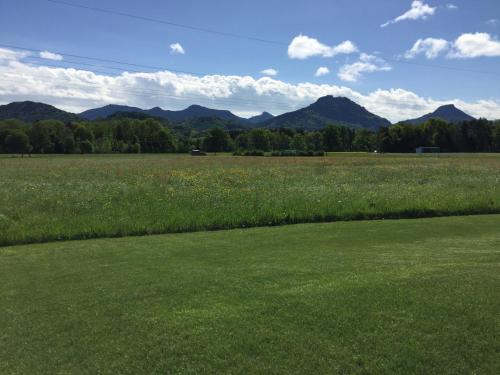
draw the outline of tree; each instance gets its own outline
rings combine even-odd
[[[356,151],[364,151],[366,152],[374,150],[376,146],[376,138],[375,134],[371,131],[367,129],[357,129],[353,141],[353,149]]]
[[[159,145],[159,151],[162,152],[174,152],[176,151],[176,147],[175,140],[172,134],[168,129],[164,128],[163,128],[157,133],[157,137]]]
[[[220,128],[213,128],[209,131],[208,135],[204,140],[203,144],[206,151],[210,152],[214,152],[229,151],[230,145],[230,138],[224,130]]]
[[[306,149],[306,147],[305,138],[303,134],[297,133],[292,140],[290,146],[295,150],[302,151]]]
[[[32,147],[29,141],[29,137],[23,132],[19,130],[13,130],[5,139],[5,147],[7,152],[15,154],[21,154],[23,158],[25,153],[29,153]]]
[[[64,152],[69,154],[74,153],[77,151],[76,148],[76,143],[72,135],[66,137],[63,142],[64,148]]]
[[[79,143],[80,151],[83,154],[92,153],[94,152],[94,148],[93,144],[89,141],[87,140],[85,140]]]
[[[252,129],[249,134],[249,143],[251,147],[255,150],[269,151],[270,149],[270,142],[269,131],[264,129],[258,128],[256,129]]]
[[[493,134],[492,136],[493,142],[493,151],[498,152],[500,152],[500,121],[496,123],[492,130]]]
[[[326,150],[327,151],[339,151],[340,141],[340,139],[339,128],[332,125],[327,125],[323,131],[323,143]]]
[[[306,149],[310,150],[319,151],[323,150],[324,149],[323,144],[323,139],[322,135],[318,132],[308,132],[305,137]]]
[[[92,131],[83,124],[78,124],[80,125],[77,125],[74,131],[74,136],[77,141],[81,143],[82,142],[87,141],[92,142],[94,138]]]

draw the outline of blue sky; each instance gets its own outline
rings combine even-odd
[[[36,53],[0,59],[0,79],[7,77],[11,82],[0,91],[0,101],[35,99],[77,111],[112,101],[145,107],[160,106],[164,108],[178,109],[194,102],[212,107],[227,108],[245,116],[265,110],[278,113],[306,105],[325,93],[349,96],[374,111],[394,121],[425,112],[444,102],[453,102],[477,116],[500,117],[500,2],[496,0],[405,1],[331,0],[286,2],[274,0],[243,2],[222,0],[216,1],[129,1],[63,0],[68,2],[224,32],[280,42],[276,44],[209,33],[58,4],[44,0],[18,0],[0,2],[0,44],[29,48],[55,53],[63,53],[62,60],[43,59]],[[151,74],[172,69],[196,73],[192,78],[163,75],[140,77],[122,77],[119,70],[76,65],[75,61],[96,64],[93,60],[70,58],[66,54],[78,55],[159,67],[164,69],[133,68]],[[55,75],[59,82],[65,78],[75,84],[73,93],[51,94],[56,88],[44,87]],[[119,86],[114,96],[101,91],[99,97],[94,86],[106,84],[106,77],[120,77],[109,84]],[[30,90],[28,80],[16,86],[14,79],[38,74],[45,77]],[[75,79],[78,85],[92,81],[92,90],[76,88]],[[262,80],[265,69],[273,69],[278,73]],[[166,93],[160,97],[147,98],[147,92]],[[104,65],[128,69],[122,64],[98,63]],[[54,66],[77,68],[78,72],[58,69]],[[95,77],[85,77],[85,71],[95,71]],[[320,67],[329,74],[314,75]],[[3,47],[4,54],[16,49]],[[130,93],[134,90],[142,90],[139,96]],[[50,66],[41,72],[40,65]]]

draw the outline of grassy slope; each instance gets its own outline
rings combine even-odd
[[[500,374],[500,230],[500,215],[409,220],[307,224],[280,227],[54,243],[0,248],[0,373],[165,373],[169,372],[296,373],[465,373]]]
[[[470,213],[500,213],[500,155],[460,155],[433,157],[418,157],[411,155],[338,154],[327,158],[308,158],[194,157],[177,155],[107,155],[18,158],[0,158],[0,245],[49,241],[59,239],[74,239],[242,227],[302,222],[311,222],[383,217],[388,218],[430,216]]]

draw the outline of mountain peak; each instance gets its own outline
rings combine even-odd
[[[425,122],[430,119],[434,118],[438,118],[450,122],[455,123],[457,122],[473,120],[474,118],[456,107],[454,104],[447,104],[439,107],[433,112],[425,115],[421,117],[414,119],[408,120],[405,122],[412,124],[420,124]]]
[[[269,127],[291,127],[315,130],[323,128],[328,124],[335,124],[355,128],[367,128],[375,130],[382,126],[391,126],[389,121],[370,112],[355,102],[346,97],[335,97],[331,95],[326,95],[318,99],[312,104],[305,108],[292,112],[281,115],[267,122]]]
[[[321,107],[326,108],[331,107],[342,108],[349,107],[347,108],[362,107],[350,99],[346,97],[339,96],[335,97],[331,95],[327,95],[316,99],[318,100],[309,107]]]
[[[268,112],[264,111],[259,115],[254,116],[247,119],[248,122],[255,124],[261,123],[271,119],[275,117],[274,116]]]
[[[443,105],[437,108],[437,110],[442,109],[457,109],[454,104],[446,104],[444,105]]]

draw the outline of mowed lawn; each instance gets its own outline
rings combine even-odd
[[[447,215],[500,213],[500,154],[420,156],[414,155],[378,155],[361,154],[333,154],[328,157],[302,158],[239,157],[225,156],[193,157],[186,155],[141,155],[37,156],[30,158],[0,157],[0,245],[40,242],[58,240],[220,229],[305,222],[383,218],[404,218]]]
[[[0,374],[117,373],[283,373],[500,374],[500,216],[482,216],[305,224],[263,228],[51,243],[0,248]]]

